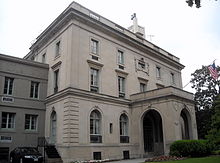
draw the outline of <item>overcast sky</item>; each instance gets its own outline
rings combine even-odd
[[[75,0],[80,4],[89,9],[118,24],[126,28],[132,25],[131,14],[136,13],[138,20],[138,24],[145,27],[146,37],[147,40],[151,41],[163,49],[180,58],[181,63],[186,66],[182,72],[183,84],[184,86],[190,81],[192,73],[203,65],[210,65],[215,58],[216,60],[216,64],[220,66],[220,0],[202,0],[202,7],[198,9],[194,7],[192,8],[188,7],[185,0],[138,0],[134,1],[128,0]],[[20,57],[24,57],[29,51],[31,44],[40,33],[73,1],[71,0],[0,0],[0,53]],[[183,89],[188,91],[192,91],[189,85]],[[149,35],[153,35],[150,40]]]

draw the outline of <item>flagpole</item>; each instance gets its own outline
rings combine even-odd
[[[207,66],[203,66],[205,67],[196,75],[200,75],[205,69],[206,71]],[[183,89],[190,84],[191,80],[183,87]]]

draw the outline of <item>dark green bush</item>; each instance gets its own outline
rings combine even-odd
[[[170,149],[170,155],[175,156],[192,157],[201,157],[205,156],[210,155],[213,148],[213,145],[207,141],[205,140],[178,140],[171,144]]]

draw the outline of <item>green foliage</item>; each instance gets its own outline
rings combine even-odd
[[[205,109],[210,109],[212,106],[213,102],[217,96],[219,92],[220,81],[215,80],[210,74],[210,73],[206,66],[202,66],[202,68],[201,69],[197,69],[195,72],[191,74],[192,78],[190,82],[192,83],[192,88],[195,89],[196,93],[195,94],[194,99],[196,103],[196,110],[199,111]],[[220,71],[220,67],[217,67],[217,70]]]
[[[171,144],[170,149],[170,155],[175,156],[181,157],[179,156],[186,157],[201,157],[210,155],[213,148],[213,145],[209,142],[205,140],[178,140]]]
[[[212,119],[211,128],[209,132],[208,131],[207,139],[211,142],[215,144],[216,148],[216,149],[220,149],[220,94],[217,99],[215,101],[213,105],[214,115],[213,113]]]
[[[190,158],[182,160],[174,161],[167,161],[163,163],[219,163],[220,161],[220,157],[218,156],[211,156],[213,157],[209,157],[195,158]]]
[[[204,109],[206,110],[201,110],[196,112],[197,129],[198,133],[198,139],[205,139],[207,134],[208,134],[208,131],[211,130],[211,122],[212,116],[214,112],[214,110],[212,109]]]
[[[194,96],[195,105],[196,109],[196,115],[197,127],[198,135],[199,139],[205,139],[205,136],[211,128],[211,118],[214,111],[210,108],[212,108],[213,102],[216,98],[219,92],[220,88],[220,81],[215,80],[210,74],[210,73],[206,66],[202,66],[202,68],[197,70],[193,73],[191,74],[192,78],[190,82],[192,83],[192,88],[194,88],[196,92]],[[217,71],[220,71],[220,67],[217,67]]]
[[[188,6],[192,7],[195,3],[196,8],[200,8],[201,6],[201,0],[187,0],[186,2],[188,5]],[[218,0],[214,0],[216,1]]]

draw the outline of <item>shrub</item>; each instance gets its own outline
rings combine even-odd
[[[170,149],[170,155],[175,156],[181,157],[179,156],[186,157],[200,157],[210,155],[213,148],[213,145],[208,142],[209,141],[203,140],[178,140],[171,144]]]

